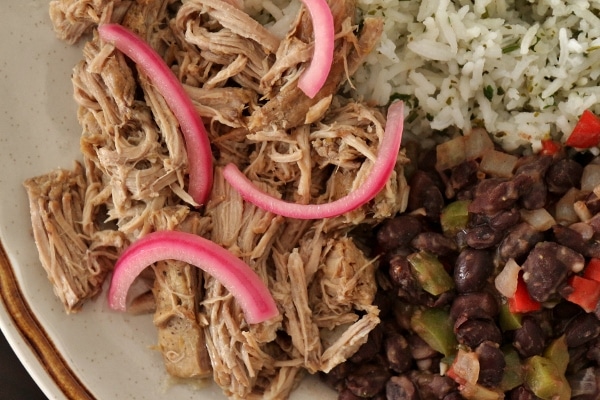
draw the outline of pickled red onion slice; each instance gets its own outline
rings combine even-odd
[[[328,5],[326,0],[301,0],[307,8],[311,17],[314,35],[314,48],[312,61],[309,66],[303,73],[299,79],[298,86],[308,97],[313,98],[323,86],[329,74],[333,60],[335,31],[332,13]]]
[[[301,219],[318,219],[334,217],[356,209],[374,198],[385,186],[394,170],[402,138],[404,113],[404,107],[402,102],[396,102],[389,106],[386,126],[383,137],[379,145],[377,157],[369,176],[361,186],[344,197],[329,203],[321,204],[301,204],[291,203],[274,197],[257,188],[234,164],[228,164],[223,171],[223,176],[236,191],[247,201],[262,209],[287,217]]]
[[[176,231],[158,231],[149,234],[136,241],[123,252],[116,263],[111,280],[108,297],[109,305],[112,309],[125,311],[127,293],[131,285],[139,274],[148,266],[158,261],[171,259],[182,261],[202,269],[217,279],[234,297],[239,302],[248,323],[260,323],[278,315],[278,309],[268,289],[260,278],[247,264],[225,249],[213,242],[194,234]]]
[[[185,139],[189,170],[189,194],[198,205],[205,203],[211,190],[213,177],[212,154],[209,139],[203,123],[191,100],[175,75],[169,68],[161,57],[144,41],[138,36],[121,25],[115,24],[101,24],[98,29],[100,37],[103,41],[114,44],[114,46],[132,60],[151,81],[161,94],[178,121]]]

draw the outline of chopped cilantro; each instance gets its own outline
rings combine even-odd
[[[494,95],[494,89],[490,84],[483,89],[484,96],[490,101],[491,101]]]

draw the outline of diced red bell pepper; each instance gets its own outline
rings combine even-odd
[[[541,151],[540,149],[540,154],[545,155],[553,155],[559,152],[561,148],[561,145],[557,142],[549,139],[547,140],[542,140],[541,144],[542,146]]]
[[[595,146],[600,143],[600,118],[590,111],[585,109],[568,139],[566,140],[565,144],[572,147],[581,148],[587,148]]]
[[[514,296],[508,299],[509,312],[514,313],[522,313],[536,311],[541,309],[541,303],[533,299],[530,295],[526,284],[523,279],[522,273],[518,275],[517,288]]]
[[[591,312],[595,310],[596,306],[600,300],[600,282],[585,278],[578,275],[572,275],[568,281],[569,284],[574,290],[565,298],[569,301],[578,305],[587,312]]]
[[[600,282],[600,259],[598,258],[591,258],[587,264],[583,272],[583,277],[589,279],[599,282]]]

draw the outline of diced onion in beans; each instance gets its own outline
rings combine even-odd
[[[509,178],[513,176],[513,172],[516,166],[518,159],[518,157],[502,152],[491,149],[483,154],[480,165],[480,170],[490,176],[502,178]]]
[[[479,377],[480,367],[478,358],[475,352],[459,349],[457,354],[451,367],[449,375],[451,375],[455,381],[459,382],[462,384],[476,384]]]
[[[515,295],[517,288],[519,272],[521,271],[521,267],[511,257],[505,264],[501,272],[496,276],[495,281],[495,286],[499,293],[500,293],[507,298],[511,298]]]
[[[482,128],[474,128],[469,134],[464,137],[465,143],[465,156],[467,160],[472,160],[480,158],[489,151],[494,149],[494,144],[486,130]]]
[[[581,184],[580,188],[584,191],[593,191],[596,187],[600,186],[600,164],[589,164],[584,167],[581,179]]]
[[[524,221],[528,223],[537,230],[542,232],[547,230],[557,223],[556,222],[553,216],[544,208],[539,208],[541,209],[529,210],[524,209],[520,210],[521,217]]]
[[[580,192],[577,188],[571,188],[560,198],[556,204],[554,217],[557,223],[564,224],[569,224],[574,223],[579,221],[579,218],[577,214],[574,209],[574,203],[576,202]]]
[[[452,168],[466,161],[465,144],[464,137],[460,136],[441,143],[436,146],[436,169],[439,171],[444,171]]]

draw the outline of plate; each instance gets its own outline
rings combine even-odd
[[[76,106],[72,99],[71,70],[81,58],[80,47],[66,45],[55,38],[48,18],[48,1],[3,0],[0,22],[0,120],[0,217],[0,327],[23,364],[46,395],[53,399],[161,399],[165,398],[188,399],[225,399],[217,385],[195,386],[174,381],[167,376],[159,353],[152,348],[156,343],[156,332],[150,315],[135,316],[109,311],[104,294],[88,304],[77,315],[66,315],[54,294],[39,261],[31,229],[28,200],[22,182],[27,178],[46,173],[58,167],[70,169],[79,157],[79,141],[80,129],[76,120]],[[298,400],[310,398],[335,399],[336,395],[313,377],[304,381],[290,398]]]

